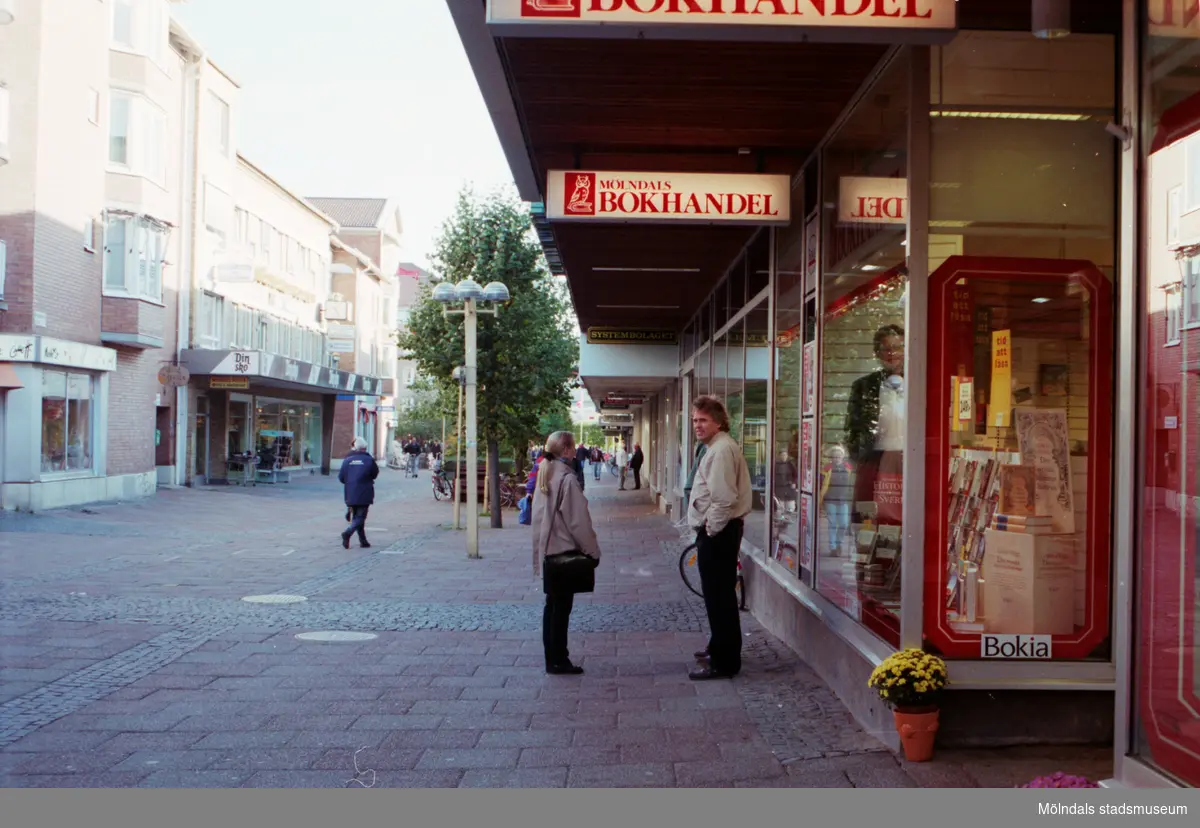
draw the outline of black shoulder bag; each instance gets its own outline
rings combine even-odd
[[[594,592],[595,583],[595,571],[599,564],[598,560],[577,549],[545,556],[543,568],[543,586],[545,594],[569,594]],[[560,487],[547,531],[548,537],[560,509],[565,481]]]

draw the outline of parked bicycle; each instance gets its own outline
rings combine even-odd
[[[449,475],[444,469],[439,467],[432,472],[432,487],[434,499],[439,501],[445,498],[449,499],[453,497],[453,482]]]
[[[684,539],[690,539],[690,543],[682,550],[678,562],[678,566],[681,577],[686,587],[697,596],[703,597],[698,564],[698,550],[695,540],[695,531],[684,522],[680,524],[674,524]],[[742,554],[739,549],[737,565],[736,591],[739,610],[745,611],[747,607],[746,600],[746,592],[743,574]]]

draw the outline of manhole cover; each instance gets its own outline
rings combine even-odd
[[[257,595],[244,597],[241,599],[245,602],[267,604],[287,604],[304,602],[308,600],[306,596],[281,594],[268,594],[266,595]]]
[[[296,638],[308,641],[341,642],[368,641],[377,638],[377,634],[359,632],[343,631],[318,631],[298,634]]]

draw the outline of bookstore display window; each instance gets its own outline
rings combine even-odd
[[[1110,655],[1113,316],[1117,145],[1104,129],[1114,112],[1116,44],[1112,36],[1079,34],[1060,41],[1031,40],[1025,32],[965,32],[931,52],[931,127],[929,334],[926,439],[926,504],[923,623],[926,646],[954,658],[1108,659]]]
[[[1182,191],[1200,192],[1200,166],[1193,163],[1200,144],[1200,43],[1192,37],[1161,36],[1147,37],[1143,54],[1146,59],[1143,121],[1146,140],[1145,228],[1141,343],[1145,355],[1140,383],[1145,412],[1140,447],[1141,467],[1135,566],[1136,597],[1133,753],[1173,779],[1191,786],[1200,786],[1200,491],[1200,380],[1195,367],[1200,361],[1200,315],[1194,311],[1200,271],[1200,205],[1192,198],[1179,199]]]
[[[768,501],[769,448],[768,443],[768,386],[770,353],[768,304],[764,299],[745,316],[744,352],[745,366],[744,393],[742,406],[743,418],[741,442],[752,485],[752,512],[745,520],[745,538],[759,550],[766,548],[767,532],[765,517]]]
[[[908,52],[904,52],[890,64],[823,153],[824,210],[821,265],[822,315],[819,418],[802,418],[799,441],[801,496],[811,496],[816,545],[816,590],[892,645],[899,645],[901,506],[906,401],[904,379],[905,353],[904,311],[907,214]]]
[[[775,345],[773,353],[774,417],[770,557],[811,584],[811,559],[802,563],[800,551],[799,508],[799,448],[803,342],[802,325],[804,274],[804,251],[803,188],[798,186],[793,189],[791,203],[792,224],[776,231],[775,324]]]

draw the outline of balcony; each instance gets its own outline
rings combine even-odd
[[[163,335],[167,311],[162,305],[136,298],[104,296],[102,300],[102,342],[111,346],[136,349],[155,349],[164,347]]]

